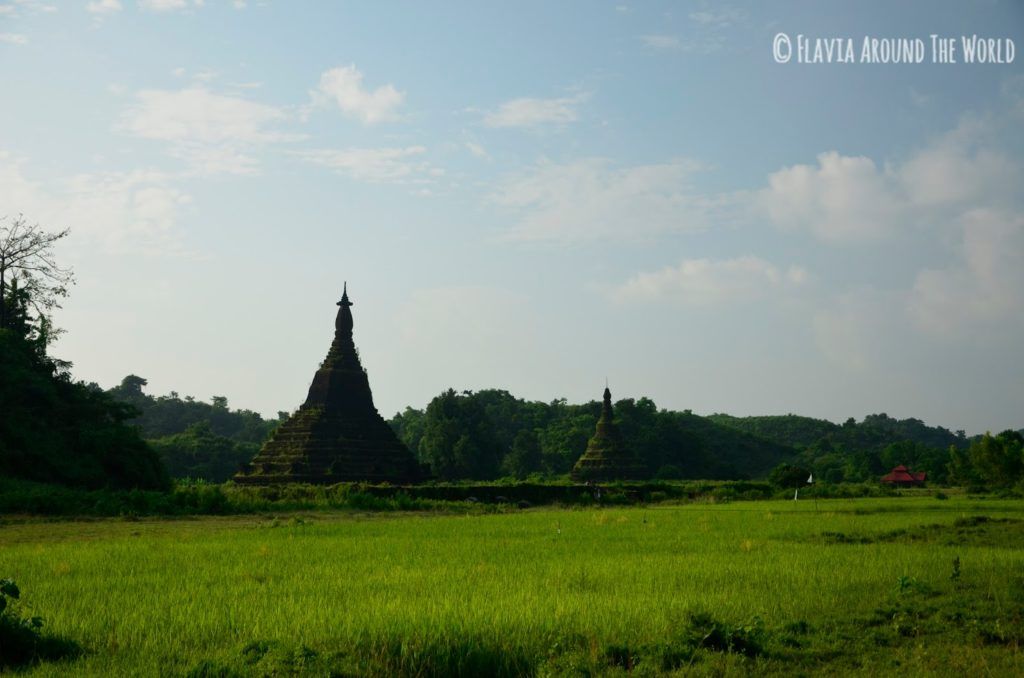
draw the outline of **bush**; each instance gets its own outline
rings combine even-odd
[[[741,626],[735,626],[716,620],[708,612],[698,612],[690,615],[687,635],[695,647],[707,649],[712,651],[742,654],[749,657],[753,657],[763,654],[764,650],[765,633],[762,620],[755,618],[749,623]]]
[[[45,635],[41,631],[44,619],[37,616],[25,618],[19,614],[17,602],[20,598],[20,590],[12,579],[0,579],[0,669],[23,666],[43,660],[54,660],[78,655],[80,651],[77,645],[70,641]]]

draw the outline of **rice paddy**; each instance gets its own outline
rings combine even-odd
[[[747,502],[593,509],[534,509],[494,514],[394,514],[318,513],[167,520],[9,521],[0,524],[0,576],[17,580],[26,612],[44,617],[46,632],[72,640],[83,649],[78,658],[32,665],[26,675],[470,675],[735,674],[760,673],[1011,675],[1024,672],[1021,648],[1024,607],[1024,501],[918,498]]]

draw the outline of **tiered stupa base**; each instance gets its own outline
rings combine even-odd
[[[647,470],[639,459],[628,450],[614,422],[610,390],[606,387],[604,393],[602,413],[596,427],[595,435],[590,439],[587,448],[570,473],[570,477],[576,481],[608,481],[641,479],[647,476]]]
[[[406,484],[421,481],[424,476],[422,469],[385,421],[378,415],[375,419],[360,421],[330,414],[319,408],[302,408],[281,425],[252,461],[234,480],[239,483],[260,485],[286,483],[328,484],[357,481],[376,483]]]
[[[359,482],[405,484],[421,481],[429,475],[374,407],[367,375],[361,364],[352,337],[353,321],[346,289],[341,299],[335,325],[335,337],[327,356],[315,374],[305,404],[275,431],[256,456],[234,478],[236,483],[263,485],[286,483],[332,484],[342,482]]]

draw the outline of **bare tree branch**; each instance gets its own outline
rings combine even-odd
[[[38,326],[35,331],[44,335],[51,324],[48,314],[51,309],[60,307],[56,299],[67,296],[69,286],[75,283],[72,269],[59,266],[53,254],[54,245],[69,234],[69,228],[52,233],[44,230],[37,224],[29,224],[21,213],[15,217],[0,217],[0,329],[9,328],[11,305],[19,303],[36,311]],[[9,298],[8,289],[15,284],[19,285],[19,292],[26,297],[21,301]]]

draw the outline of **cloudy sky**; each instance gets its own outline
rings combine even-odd
[[[336,3],[206,0],[0,1],[0,212],[71,231],[59,257],[74,266],[79,282],[55,320],[68,331],[53,352],[74,362],[74,376],[110,387],[131,372],[150,379],[149,392],[227,396],[231,405],[271,414],[298,406],[330,341],[341,284],[347,280],[355,304],[356,339],[382,414],[424,404],[443,389],[504,388],[523,398],[580,402],[599,397],[607,376],[616,398],[649,396],[662,407],[744,415],[794,412],[838,421],[880,411],[974,433],[1024,424],[1024,54],[1010,64],[778,64],[771,55],[774,35],[863,38],[1010,37],[1024,51],[1024,7],[1018,2],[703,3],[695,2]]]

